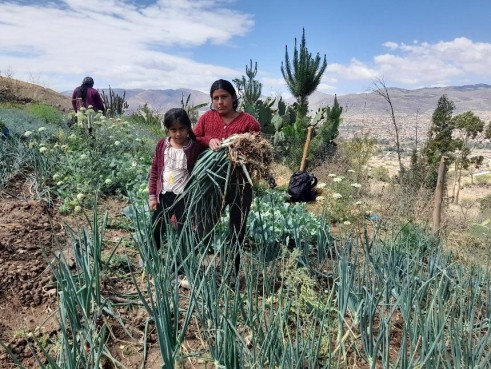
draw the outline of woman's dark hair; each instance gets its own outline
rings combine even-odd
[[[88,88],[92,88],[94,84],[94,81],[92,77],[87,76],[87,77],[84,78],[80,87],[80,94],[83,102],[85,103],[87,95],[87,90]]]
[[[168,129],[176,122],[181,124],[188,128],[189,132],[189,137],[194,140],[197,140],[192,129],[192,124],[190,119],[185,109],[181,108],[172,108],[165,113],[164,117],[164,121],[163,123],[166,129]]]
[[[233,99],[233,109],[236,110],[238,106],[238,99],[237,94],[234,87],[233,87],[232,83],[227,80],[221,79],[219,79],[214,82],[211,86],[210,91],[210,95],[211,99],[213,96],[213,92],[217,90],[218,89],[222,89],[230,93]]]

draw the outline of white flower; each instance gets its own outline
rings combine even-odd
[[[361,184],[359,183],[352,183],[351,186],[357,188],[361,188]]]
[[[82,193],[78,193],[76,197],[78,201],[82,201],[85,197],[86,196]]]
[[[333,173],[328,174],[328,177],[336,177],[337,175]]]
[[[121,144],[120,141],[115,141],[114,144],[115,146],[119,146]]]
[[[60,178],[61,177],[60,174],[56,173],[55,173],[52,178],[54,179],[52,180],[56,180]]]
[[[78,137],[74,134],[71,134],[68,138],[71,140],[73,140],[77,138]]]
[[[339,193],[334,193],[332,196],[333,198],[338,199],[344,197]]]
[[[131,165],[132,167],[136,167],[137,166],[137,162],[136,161],[132,161]]]
[[[32,132],[30,131],[26,131],[24,134],[25,137],[28,137],[32,135]]]
[[[355,170],[350,169],[346,171],[349,173],[355,173]]]
[[[106,184],[108,185],[112,183],[112,180],[109,178],[108,177],[105,181],[105,185]]]
[[[341,177],[336,177],[332,180],[335,182],[341,182],[343,178]]]
[[[326,187],[328,185],[324,182],[319,182],[321,183],[318,183],[316,187],[319,189],[322,189]]]
[[[81,154],[80,157],[81,160],[84,160],[88,158],[87,154]]]
[[[351,225],[351,222],[349,221],[344,221],[343,224],[347,226]]]
[[[63,181],[59,181],[55,184],[58,186],[59,186],[63,185]]]
[[[45,147],[43,146],[39,148],[39,151],[42,153],[46,152],[48,149]]]
[[[75,205],[74,212],[76,212],[77,213],[81,211],[82,210],[81,206],[77,205],[76,207]]]
[[[39,127],[38,130],[38,132],[41,132],[46,130],[46,128],[44,127]]]
[[[358,206],[363,204],[363,202],[362,201],[358,201],[354,204],[357,205],[358,205]]]

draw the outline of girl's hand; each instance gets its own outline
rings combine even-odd
[[[155,211],[157,208],[157,200],[152,200],[154,199],[150,200],[149,201],[149,210],[151,211]]]
[[[215,138],[211,138],[209,142],[209,148],[214,151],[216,151],[220,149],[222,140]]]

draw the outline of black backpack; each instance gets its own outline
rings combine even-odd
[[[313,190],[317,183],[317,178],[312,174],[304,171],[294,172],[290,179],[288,187],[288,193],[291,197],[291,200],[295,202],[304,202],[315,201],[316,195]]]

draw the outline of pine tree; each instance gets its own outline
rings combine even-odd
[[[302,38],[298,49],[297,46],[297,40],[295,37],[295,47],[292,61],[290,61],[287,45],[286,47],[284,64],[282,61],[281,71],[289,89],[292,94],[296,99],[298,104],[297,116],[299,121],[303,120],[307,116],[308,110],[308,97],[315,91],[319,84],[322,76],[327,66],[326,56],[322,59],[318,52],[315,58],[309,52],[306,45],[305,32],[303,28]]]
[[[432,116],[432,124],[428,133],[428,140],[423,150],[423,154],[429,171],[429,181],[428,186],[433,188],[436,184],[439,164],[442,156],[447,156],[449,164],[454,161],[454,151],[460,147],[460,140],[453,139],[452,136],[455,126],[455,121],[451,118],[456,105],[445,95],[441,95],[436,108]]]

